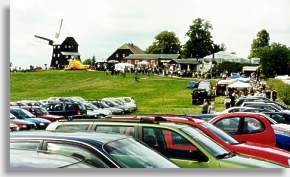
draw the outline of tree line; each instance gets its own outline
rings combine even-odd
[[[153,42],[145,51],[146,53],[151,54],[180,54],[182,58],[202,58],[208,55],[221,51],[225,51],[226,47],[224,43],[217,44],[213,41],[211,31],[214,28],[210,22],[200,18],[198,18],[193,20],[193,21],[185,35],[188,39],[182,46],[179,39],[174,32],[168,31],[163,31],[157,34],[154,38]],[[267,77],[271,77],[277,75],[290,74],[290,48],[280,43],[272,43],[270,46],[270,36],[268,32],[263,28],[262,30],[258,32],[256,37],[252,42],[250,51],[249,58],[260,58],[261,73]],[[228,64],[228,63],[224,66],[216,66],[218,70],[224,70],[221,68],[229,69],[235,71],[242,66],[235,63],[233,64]],[[95,65],[95,57],[88,59],[84,60],[84,64]]]

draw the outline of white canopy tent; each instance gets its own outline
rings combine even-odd
[[[238,80],[238,81],[235,82],[229,85],[228,84],[228,88],[242,88],[240,89],[247,88],[251,88],[252,86],[248,83],[243,82]]]
[[[129,63],[119,63],[115,64],[115,69],[118,71],[123,71],[127,68],[128,69],[134,68],[134,65]]]

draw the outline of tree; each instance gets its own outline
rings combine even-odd
[[[92,63],[92,59],[88,58],[90,59],[85,59],[83,62],[83,64],[87,65],[91,65]]]
[[[250,53],[249,58],[257,57],[257,51],[259,48],[269,46],[270,37],[268,32],[264,29],[260,31],[257,34],[256,39],[254,39],[251,45],[251,49]]]
[[[212,30],[213,29],[211,23],[200,18],[196,18],[193,22],[186,34],[187,37],[189,37],[188,41],[183,45],[183,57],[188,58],[193,58],[191,57],[198,58],[202,58],[210,54],[220,51],[225,50],[225,48],[224,44],[218,45],[213,43],[212,36],[210,30]]]
[[[91,64],[93,67],[96,63],[96,60],[94,55],[91,60]]]
[[[157,54],[176,54],[180,53],[181,46],[178,38],[174,32],[165,31],[163,31],[158,34],[158,35],[155,36],[155,40],[152,45],[151,45],[146,49],[146,53]]]
[[[261,47],[256,50],[256,56],[260,58],[260,61],[262,72],[266,77],[278,75],[290,74],[290,66],[289,68],[290,62],[290,51],[288,47],[279,43],[274,43],[269,46]]]

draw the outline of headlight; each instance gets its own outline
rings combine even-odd
[[[22,128],[27,128],[27,126],[26,125],[22,125]]]
[[[40,126],[44,126],[44,123],[40,123]]]

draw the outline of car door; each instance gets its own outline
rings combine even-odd
[[[266,125],[260,120],[258,118],[252,117],[243,117],[240,128],[241,128],[240,133],[241,134],[237,135],[239,139],[249,142],[251,142],[265,144],[272,146],[275,146],[275,138],[274,131],[271,131],[271,129],[267,129]],[[268,128],[272,127],[269,124]]]
[[[208,157],[193,144],[181,135],[174,131],[167,129],[152,127],[142,127],[142,132],[141,141],[146,144],[153,149],[159,152],[179,166],[183,168],[198,168],[209,167],[210,163]]]
[[[227,117],[219,120],[215,122],[214,121],[214,125],[225,131],[236,139],[241,142],[251,142],[265,144],[272,146],[275,146],[275,137],[274,132],[270,125],[266,120],[264,121],[255,117]]]

